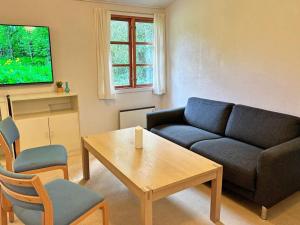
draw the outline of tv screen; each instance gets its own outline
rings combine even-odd
[[[53,83],[53,76],[51,55],[51,51],[49,29],[48,27],[13,25],[0,25],[0,85],[15,85],[41,83]]]

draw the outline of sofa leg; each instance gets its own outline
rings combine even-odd
[[[268,213],[268,209],[266,207],[262,206],[261,215],[261,219],[266,220],[267,220]]]

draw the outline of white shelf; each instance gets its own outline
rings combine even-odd
[[[24,149],[36,147],[44,145],[55,144],[60,144],[65,146],[68,151],[79,150],[81,145],[80,138],[79,111],[77,94],[73,93],[61,93],[52,92],[48,93],[41,93],[17,95],[10,96],[10,104],[13,118],[15,121],[19,130],[21,138],[21,149]]]
[[[76,110],[59,110],[57,111],[48,111],[44,112],[28,113],[24,114],[14,115],[14,119],[17,120],[21,120],[34,118],[38,118],[51,117],[60,115],[71,114],[78,113],[78,111]]]
[[[16,120],[33,118],[44,117],[55,115],[60,115],[66,113],[74,112],[78,111],[78,98],[77,94],[73,93],[61,93],[51,92],[49,93],[38,93],[34,94],[14,95],[10,96],[10,100],[13,118]]]
[[[68,97],[77,96],[77,94],[75,93],[62,93],[51,92],[47,93],[42,93],[30,94],[16,95],[10,96],[10,100],[13,101],[19,101],[36,100],[42,99],[59,98]]]

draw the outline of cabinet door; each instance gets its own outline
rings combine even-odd
[[[51,144],[57,144],[64,145],[68,151],[79,150],[81,145],[80,137],[78,113],[67,113],[69,114],[57,115],[49,117],[50,136]]]
[[[7,103],[3,102],[0,102],[0,120],[2,120],[9,116],[8,110],[7,107]]]
[[[20,138],[21,150],[28,149],[28,148],[37,147],[50,144],[48,118],[29,118],[31,119],[27,119],[17,120],[15,121],[20,133]]]

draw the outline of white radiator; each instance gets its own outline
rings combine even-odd
[[[119,125],[120,129],[128,128],[133,127],[140,126],[146,128],[146,122],[147,124],[146,117],[147,113],[154,112],[155,110],[155,106],[150,106],[152,107],[136,108],[138,109],[121,110],[119,113]]]

